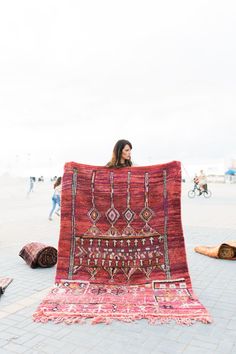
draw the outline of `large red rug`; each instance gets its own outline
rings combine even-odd
[[[167,164],[142,167],[129,167],[117,169],[79,164],[72,162],[66,164],[63,179],[60,234],[56,280],[56,284],[49,294],[40,305],[33,317],[35,321],[46,322],[50,320],[57,322],[75,323],[90,318],[92,323],[109,322],[116,319],[128,322],[139,319],[147,319],[151,323],[163,323],[172,320],[184,324],[190,324],[197,320],[206,323],[212,322],[209,315],[193,293],[187,265],[181,218],[181,163],[175,161]]]

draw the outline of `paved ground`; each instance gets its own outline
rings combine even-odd
[[[14,280],[0,299],[0,353],[75,353],[118,354],[122,352],[126,354],[166,353],[171,354],[179,353],[230,354],[236,353],[236,293],[235,262],[211,259],[195,253],[192,248],[198,244],[217,244],[225,240],[236,239],[236,225],[233,211],[236,205],[236,185],[212,185],[213,195],[212,200],[205,200],[201,197],[191,200],[185,196],[189,186],[184,184],[182,204],[183,214],[183,222],[189,269],[195,292],[212,315],[214,322],[209,325],[198,323],[189,327],[174,324],[151,326],[145,320],[130,324],[114,322],[110,325],[70,325],[49,323],[44,325],[32,322],[32,314],[54,281],[55,269],[30,269],[17,255],[22,245],[29,240],[38,240],[57,245],[57,241],[59,226],[59,220],[55,219],[51,224],[47,219],[47,213],[50,207],[50,198],[49,185],[39,187],[30,198],[22,198],[23,187],[19,190],[14,202],[7,200],[15,193],[12,189],[10,194],[6,193],[4,203],[9,209],[9,213],[2,205],[0,222],[1,240],[0,246],[1,276],[12,276]]]

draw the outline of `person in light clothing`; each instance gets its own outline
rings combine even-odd
[[[58,177],[55,183],[54,184],[54,193],[52,197],[52,207],[51,211],[49,215],[49,219],[51,222],[54,211],[59,216],[60,216],[60,212],[61,198],[61,187],[62,189],[61,181],[61,177]]]

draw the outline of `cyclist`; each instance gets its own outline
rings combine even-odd
[[[205,175],[203,170],[201,170],[200,173],[199,177],[198,175],[199,183],[200,190],[199,195],[200,195],[204,192],[208,193],[206,192],[208,192],[207,189],[207,179],[206,175]]]
[[[193,180],[194,184],[194,186],[193,191],[194,191],[200,187],[198,187],[199,183],[199,179],[196,173],[195,176]]]

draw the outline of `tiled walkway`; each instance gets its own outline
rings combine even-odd
[[[190,327],[178,325],[174,323],[152,326],[144,320],[129,324],[114,321],[111,325],[91,325],[87,323],[83,325],[70,325],[49,323],[45,324],[32,322],[32,314],[48,290],[53,285],[55,273],[55,267],[51,269],[30,269],[18,255],[22,242],[16,242],[11,247],[6,245],[0,249],[1,269],[1,276],[9,276],[15,278],[0,299],[0,353],[71,353],[118,354],[122,353],[127,354],[165,353],[172,354],[179,353],[198,354],[232,354],[236,352],[236,262],[217,260],[202,256],[193,251],[194,246],[198,244],[216,244],[228,239],[236,239],[236,232],[234,228],[226,228],[198,226],[184,226],[185,238],[189,268],[194,290],[200,301],[206,306],[213,318],[213,323],[208,325],[197,323]],[[191,213],[191,205],[196,205],[197,201],[186,201]],[[56,245],[57,241],[51,242],[48,234],[44,241]],[[183,208],[187,207],[184,203]]]

